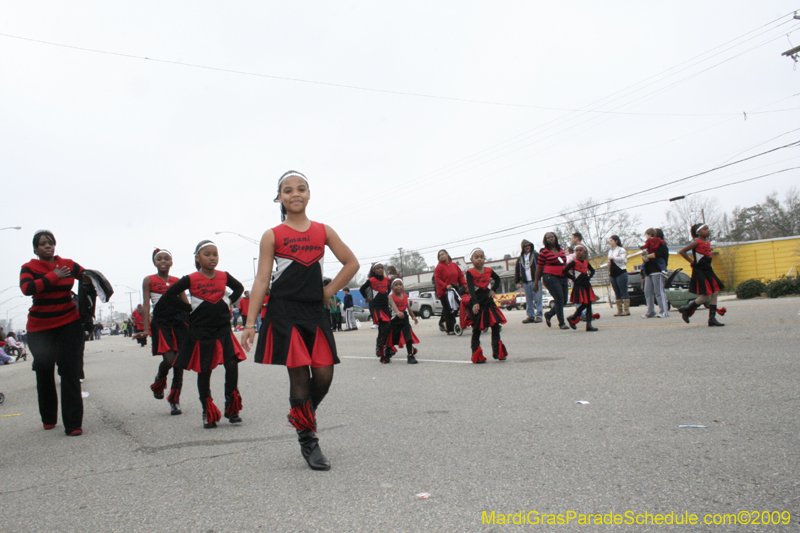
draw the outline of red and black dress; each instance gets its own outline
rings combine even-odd
[[[390,348],[397,346],[401,348],[405,346],[409,355],[413,355],[415,351],[412,344],[419,344],[420,341],[414,333],[410,323],[410,317],[408,311],[408,295],[404,293],[401,297],[398,298],[393,292],[389,297],[393,300],[399,312],[403,313],[403,318],[399,318],[392,309],[392,317],[390,323],[390,331],[387,339],[386,346]]]
[[[34,259],[23,265],[20,272],[20,287],[23,294],[33,297],[33,304],[29,310],[27,325],[29,346],[33,357],[32,369],[36,372],[37,387],[40,416],[45,429],[51,429],[57,424],[58,410],[58,398],[54,372],[57,365],[61,383],[61,411],[66,434],[70,434],[81,430],[83,411],[80,380],[83,372],[84,334],[78,310],[71,297],[71,290],[75,280],[80,280],[84,270],[80,265],[71,260],[55,256],[52,263],[38,259]],[[54,269],[68,267],[70,275],[60,280]]]
[[[304,366],[323,367],[339,363],[331,327],[328,308],[323,304],[323,259],[327,236],[325,225],[312,221],[309,229],[304,232],[297,231],[284,224],[272,228],[275,238],[275,267],[269,300],[257,343],[255,359],[256,363],[282,365],[292,368]]]
[[[596,296],[592,288],[590,279],[595,275],[595,270],[588,261],[575,259],[569,263],[563,270],[563,275],[573,281],[573,289],[570,298],[570,302],[577,305],[586,304],[590,304],[597,300]]]
[[[360,292],[366,299],[371,292],[371,297],[370,308],[374,324],[378,324],[378,334],[376,342],[376,355],[381,358],[381,362],[388,362],[388,359],[391,355],[391,350],[386,347],[388,337],[390,331],[389,324],[392,312],[389,304],[390,282],[389,276],[371,276],[360,288]]]
[[[472,268],[467,271],[466,276],[467,287],[470,295],[470,306],[469,310],[472,315],[472,363],[482,363],[486,361],[480,345],[480,336],[483,329],[491,328],[493,357],[500,360],[505,360],[508,354],[507,350],[500,340],[500,326],[507,322],[504,316],[489,293],[496,291],[500,284],[500,278],[491,268],[485,267],[482,273]],[[472,308],[477,303],[480,307],[478,313],[472,313]]]
[[[689,290],[698,295],[710,295],[723,289],[725,284],[717,277],[712,268],[712,248],[709,242],[696,238],[697,245],[692,251],[695,262],[692,269],[692,273]]]
[[[232,289],[231,297],[236,298],[243,292],[243,286],[227,272],[215,270],[215,277],[210,279],[198,272],[183,277],[166,290],[164,302],[180,309],[190,310],[188,331],[181,345],[174,365],[180,368],[201,372],[213,370],[217,366],[233,359],[245,360],[246,356],[238,341],[231,331],[230,324],[231,315],[229,305],[230,300],[225,294],[226,286]],[[190,307],[180,301],[179,295],[188,290],[190,294]]]
[[[170,286],[178,282],[179,278],[170,275],[167,282],[156,274],[149,276],[150,284],[150,296],[152,307],[150,326],[150,332],[152,343],[152,352],[153,356],[162,355],[171,351],[176,352],[178,351],[188,329],[188,316],[186,312],[164,304],[160,304],[161,298]]]
[[[244,289],[240,282],[224,271],[215,271],[215,277],[210,279],[199,271],[184,277],[169,287],[162,297],[163,303],[190,312],[188,330],[181,344],[174,363],[175,367],[198,372],[198,391],[203,409],[204,427],[214,427],[221,416],[219,409],[214,405],[210,390],[210,379],[212,370],[221,364],[225,364],[225,397],[226,401],[225,416],[232,422],[240,422],[239,414],[242,404],[238,388],[238,363],[246,358],[245,353],[231,329],[230,301],[242,295]],[[190,305],[180,301],[179,295],[187,290],[190,294]],[[229,299],[225,294],[226,286],[233,291]]]

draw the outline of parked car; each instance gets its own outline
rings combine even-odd
[[[421,292],[419,295],[413,298],[409,298],[409,306],[414,314],[424,319],[428,319],[434,315],[442,315],[442,304],[433,292]]]
[[[681,268],[674,271],[667,271],[668,275],[665,281],[665,292],[667,296],[667,308],[669,309],[673,307],[678,308],[697,298],[696,294],[689,292],[690,276],[683,272]],[[631,306],[638,306],[646,304],[645,298],[642,286],[641,274],[638,270],[634,272],[629,272],[628,288]],[[709,304],[704,304],[707,308]]]
[[[354,305],[353,310],[353,317],[361,322],[371,322],[370,314],[368,310],[358,305]]]
[[[543,306],[552,309],[554,306],[554,301],[547,289],[542,288],[542,302]],[[517,302],[517,308],[525,310],[527,307],[526,297],[523,292],[517,295],[516,304]]]

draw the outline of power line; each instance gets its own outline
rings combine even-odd
[[[703,175],[741,163],[787,148],[800,146],[800,140],[762,152],[757,154],[728,163],[717,166],[713,168],[639,191],[573,210],[512,226],[456,240],[415,248],[419,252],[425,252],[456,244],[460,244],[526,227],[525,231],[530,231],[538,228],[527,228],[533,225],[542,223],[568,215],[578,213],[583,210],[601,206],[663,188],[672,185],[685,182]],[[788,168],[730,184],[744,183],[790,170],[794,170],[799,167]],[[359,260],[367,260],[390,256],[395,252],[389,252],[359,258]],[[615,211],[614,213],[625,210],[661,202],[667,200],[657,200],[652,202],[629,207]],[[695,194],[728,186],[727,184],[687,194]],[[503,237],[513,236],[512,233]]]

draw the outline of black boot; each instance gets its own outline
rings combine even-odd
[[[722,327],[726,325],[716,320],[717,309],[717,305],[709,305],[709,312],[708,327]]]
[[[699,306],[695,299],[686,305],[679,308],[678,311],[681,313],[683,321],[688,324],[690,322],[690,318]]]
[[[238,388],[228,393],[226,391],[225,398],[225,407],[224,416],[228,419],[230,423],[241,423],[242,421],[239,413],[242,408],[242,400]]]
[[[587,312],[586,319],[586,331],[589,332],[594,332],[598,331],[598,329],[592,326],[592,316],[588,313]]]
[[[417,364],[418,362],[415,357],[415,356],[418,352],[418,350],[414,347],[412,350],[412,352],[408,354],[407,359],[408,364]]]
[[[181,390],[180,388],[176,388],[173,382],[173,387],[171,390],[167,399],[170,405],[171,411],[171,415],[178,415],[182,414],[180,403],[179,404]]]
[[[203,419],[203,427],[206,429],[216,428],[217,426],[216,422],[220,420],[221,414],[218,408],[214,403],[212,398],[210,396],[201,400],[201,404],[203,405],[203,411],[202,415]]]
[[[159,399],[159,400],[164,399],[164,391],[166,387],[167,383],[167,376],[165,375],[161,377],[157,374],[155,377],[154,382],[150,387],[152,392],[153,392],[154,398]]]
[[[312,401],[310,397],[296,399],[290,397],[290,402],[291,408],[288,417],[289,422],[296,428],[299,442],[301,447],[301,453],[310,468],[314,470],[330,470],[331,464],[323,454],[319,446],[317,437],[315,433],[316,429],[316,421]]]

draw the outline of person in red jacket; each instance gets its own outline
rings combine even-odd
[[[242,323],[243,327],[247,322],[247,319],[249,310],[250,300],[250,294],[249,290],[244,292],[244,297],[239,300],[238,305],[240,311],[240,315],[242,319]]]
[[[445,321],[445,328],[448,335],[455,335],[454,329],[455,323],[455,310],[451,308],[448,298],[447,291],[452,288],[456,289],[467,286],[464,274],[458,264],[453,262],[447,250],[441,249],[437,255],[439,262],[434,271],[434,275],[436,290],[436,296],[441,300],[443,311],[442,311]]]
[[[34,259],[22,265],[20,273],[20,287],[23,294],[33,297],[33,304],[29,311],[27,326],[29,347],[33,357],[33,369],[36,373],[38,400],[41,419],[45,430],[53,429],[56,425],[58,413],[58,399],[54,374],[57,365],[61,382],[61,411],[66,434],[70,436],[82,435],[83,405],[80,382],[83,370],[84,335],[78,310],[70,295],[74,282],[81,279],[84,269],[72,260],[55,255],[56,240],[52,232],[45,230],[35,232],[33,240],[33,250],[38,259]]]
[[[147,334],[144,329],[144,320],[142,312],[142,306],[143,305],[139,304],[132,314],[133,323],[135,332],[133,338],[137,340],[142,347],[146,346],[147,342],[147,335],[137,335],[143,332]]]

